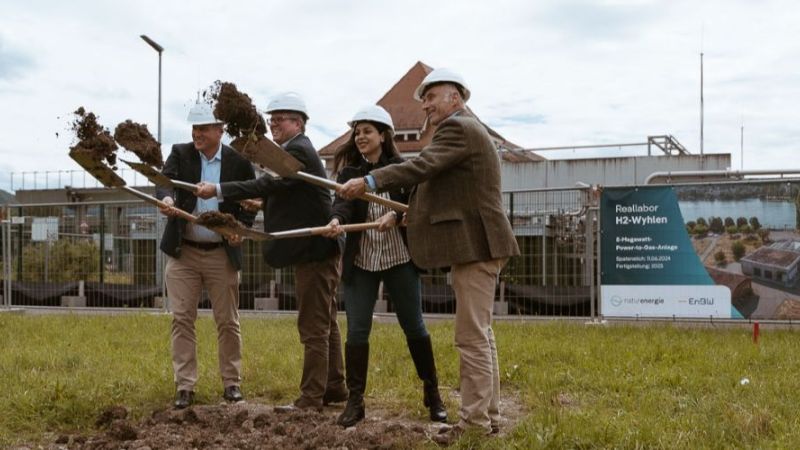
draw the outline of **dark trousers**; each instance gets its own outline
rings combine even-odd
[[[326,388],[336,388],[344,384],[344,373],[340,331],[336,320],[337,316],[336,293],[340,275],[339,268],[339,253],[321,261],[297,264],[295,268],[296,290],[298,313],[297,324],[301,342],[304,347],[304,361],[300,388],[301,398],[307,403],[322,405],[322,399]]]
[[[429,336],[422,318],[421,297],[421,284],[419,275],[413,265],[409,262],[381,271],[373,272],[354,267],[351,279],[344,283],[344,300],[348,324],[347,339],[348,344],[367,344],[372,326],[372,318],[380,281],[383,280],[390,297],[400,325],[408,339],[414,339]]]

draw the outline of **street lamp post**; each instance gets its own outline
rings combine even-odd
[[[158,138],[159,146],[162,142],[162,102],[161,98],[162,84],[162,53],[164,48],[146,35],[139,36],[151,47],[158,52]],[[162,307],[165,311],[169,311],[168,303],[165,299],[166,295],[165,277],[163,275],[165,267],[165,263],[162,252],[156,252],[156,277],[161,279],[161,298],[163,302]],[[156,223],[157,235],[161,235],[163,231],[162,227],[165,222],[157,218]]]
[[[157,131],[158,135],[158,142],[161,143],[162,141],[162,124],[161,113],[162,107],[161,94],[161,90],[162,57],[163,47],[145,35],[139,35],[143,40],[155,50],[158,52],[158,127]]]

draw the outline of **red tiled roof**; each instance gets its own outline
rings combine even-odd
[[[426,117],[418,101],[413,98],[413,92],[429,72],[433,70],[430,66],[418,61],[399,81],[392,86],[377,103],[388,111],[392,117],[395,129],[401,132],[407,130],[422,131],[419,140],[405,141],[401,135],[397,136],[396,144],[400,153],[417,153],[425,146],[430,143],[433,133],[433,128],[426,125]],[[521,147],[507,140],[498,133],[485,125],[489,134],[505,148],[513,152],[502,151],[501,155],[504,160],[513,162],[545,160],[544,158],[532,152],[523,152]],[[337,148],[349,139],[349,130],[320,149],[319,154],[324,159],[332,158]]]

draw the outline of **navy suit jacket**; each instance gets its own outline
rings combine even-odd
[[[220,183],[225,202],[259,197],[263,199],[264,227],[266,232],[275,232],[298,228],[314,227],[327,225],[331,212],[332,195],[327,189],[297,179],[285,178],[276,178],[266,174],[255,180]],[[266,241],[263,248],[265,260],[271,267],[283,267],[300,263],[323,260],[333,255],[340,244],[335,240],[320,236],[306,237]],[[304,172],[322,177],[327,177],[317,153],[308,137],[302,134],[291,140],[285,150],[304,165]]]
[[[190,143],[174,144],[162,171],[168,178],[193,183],[199,183],[201,174],[201,162],[198,150]],[[221,159],[220,182],[240,180],[251,180],[255,178],[254,170],[250,162],[241,156],[229,146],[223,144]],[[186,220],[176,217],[169,217],[161,242],[160,248],[166,254],[176,258],[180,257],[182,237],[187,224]],[[157,198],[162,199],[167,196],[171,196],[175,202],[175,206],[190,213],[194,210],[198,199],[190,192],[181,189],[159,188],[155,191]],[[232,214],[239,221],[249,227],[254,223],[255,214],[247,212],[236,201],[225,201],[219,204],[219,212]],[[224,247],[230,261],[237,270],[241,270],[242,260],[242,253],[241,246],[231,246],[224,240]]]

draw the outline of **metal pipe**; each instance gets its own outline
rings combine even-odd
[[[800,169],[775,169],[738,171],[726,169],[724,170],[711,170],[689,171],[664,171],[651,173],[645,180],[644,185],[652,184],[652,181],[658,178],[668,178],[666,179],[709,176],[727,178],[738,177],[742,177],[750,175],[775,175],[782,176],[787,174],[800,175]]]
[[[572,146],[541,147],[539,148],[527,148],[523,151],[544,151],[567,150],[585,149],[604,148],[635,147],[648,146],[650,145],[646,142],[642,143],[633,143],[611,144],[578,145]]]

